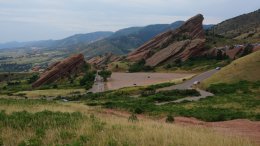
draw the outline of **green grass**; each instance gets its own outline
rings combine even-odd
[[[114,72],[124,72],[128,71],[130,64],[129,62],[119,61],[115,62],[113,62],[108,65],[108,69]]]
[[[1,125],[15,129],[22,130],[23,130],[28,127],[37,128],[36,130],[42,129],[43,131],[51,128],[69,128],[67,127],[74,128],[80,125],[77,125],[79,120],[83,119],[83,115],[81,113],[77,112],[71,113],[53,112],[49,111],[45,111],[34,113],[30,113],[25,111],[19,112],[14,112],[10,115],[5,113],[5,111],[1,111],[0,114],[0,121]]]
[[[258,96],[260,86],[259,82],[244,82],[246,81],[232,84],[226,84],[225,86],[222,84],[212,86],[207,90],[209,90],[215,93],[215,97],[211,97],[195,102],[189,102],[185,101],[181,103],[171,103],[159,106],[154,103],[158,102],[171,101],[175,100],[189,96],[195,96],[199,94],[194,91],[190,90],[186,91],[180,91],[176,90],[174,91],[160,92],[153,95],[135,97],[129,96],[129,94],[118,92],[116,94],[112,92],[108,93],[96,94],[88,95],[84,98],[87,105],[95,106],[99,105],[105,108],[110,108],[115,109],[126,110],[130,112],[135,112],[142,113],[153,116],[164,116],[171,113],[175,116],[181,116],[194,117],[206,121],[221,121],[242,118],[254,120],[259,120],[260,114],[260,101]]]
[[[10,99],[0,98],[0,105],[9,105],[7,106],[14,105],[20,105],[24,106],[37,105],[53,105],[57,104],[57,103],[53,101],[41,100],[27,100],[23,99],[25,100],[18,99],[20,100],[16,99]]]
[[[6,72],[4,73],[0,73],[0,82],[11,80],[17,80],[26,79],[32,76],[34,74],[32,73],[15,73],[11,72],[11,73]]]

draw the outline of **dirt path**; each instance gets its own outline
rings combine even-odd
[[[105,91],[105,84],[102,77],[100,75],[99,76],[97,72],[95,79],[92,89],[90,91],[94,93],[103,92]]]
[[[195,118],[183,117],[175,117],[175,124],[178,124],[186,126],[200,126],[208,128],[211,128],[215,131],[234,136],[241,136],[249,139],[259,144],[260,144],[260,122],[258,121],[252,121],[245,119],[239,119],[227,121],[217,122],[206,122],[199,120]],[[116,116],[128,118],[131,114],[125,111],[121,111],[110,109],[104,109],[102,113],[116,115]],[[138,119],[150,119],[150,118],[144,115],[137,115]],[[162,118],[160,119],[155,119],[160,122],[164,122],[166,118]]]

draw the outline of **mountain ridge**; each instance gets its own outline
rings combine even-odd
[[[113,32],[107,31],[99,31],[95,32],[82,34],[76,34],[62,39],[56,40],[48,39],[50,40],[27,41],[29,42],[18,42],[16,41],[4,43],[0,44],[0,49],[12,48],[31,47],[37,47],[48,48],[52,48],[59,47],[57,48],[64,47],[63,43],[64,44],[65,44],[69,41],[71,41],[73,42],[69,44],[71,45],[75,45],[79,43],[92,43],[92,42],[109,36],[113,34]]]

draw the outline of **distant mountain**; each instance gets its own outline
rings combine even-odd
[[[178,28],[180,26],[185,22],[183,21],[177,21],[171,24],[160,24],[150,25],[143,27],[132,27],[120,30],[116,32],[112,35],[111,36],[99,41],[90,44],[85,46],[83,46],[80,48],[87,58],[94,57],[92,56],[100,55],[111,52],[115,54],[126,54],[141,45],[155,36],[167,30],[174,29]]]
[[[96,32],[84,34],[78,34],[59,40],[45,40],[39,41],[21,42],[12,42],[1,44],[0,45],[0,49],[7,48],[13,48],[30,47],[49,48],[57,49],[61,48],[66,49],[73,49],[79,47],[78,45],[86,45],[105,38],[113,34],[113,32],[109,32],[103,31],[105,32]]]
[[[21,42],[13,42],[2,44],[0,44],[0,49],[7,48],[23,48],[36,47],[49,50],[58,50],[56,49],[64,50],[68,54],[75,53],[79,51],[85,55],[88,58],[99,55],[102,55],[106,53],[120,54],[126,54],[130,52],[141,45],[157,35],[168,30],[175,29],[181,26],[185,21],[177,21],[171,24],[158,24],[150,25],[142,27],[131,27],[119,30],[114,33],[112,32],[96,32],[84,34],[78,34],[59,40],[45,40],[41,41]],[[204,29],[209,29],[214,25],[204,25]]]
[[[216,35],[217,34],[222,35],[228,38],[243,39],[257,39],[257,37],[259,42],[260,36],[260,8],[259,10],[246,14],[241,15],[227,20],[222,22],[219,24],[215,25],[212,29]]]

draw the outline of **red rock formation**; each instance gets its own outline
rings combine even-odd
[[[88,60],[87,62],[95,66],[96,67],[101,68],[99,67],[104,67],[108,64],[115,61],[118,61],[122,58],[111,53],[108,53],[102,56],[100,56],[94,57]]]
[[[196,56],[199,52],[203,51],[203,47],[205,42],[205,36],[202,24],[203,18],[204,20],[203,15],[199,14],[195,16],[186,21],[182,26],[177,29],[168,31],[158,35],[154,38],[132,52],[128,55],[127,59],[131,61],[138,61],[142,59],[146,59],[146,65],[151,66],[155,66],[170,59],[170,60],[174,61],[175,60],[180,59],[184,61],[188,59],[192,56]]]
[[[238,46],[236,47],[235,47],[231,49],[225,51],[226,55],[230,58],[232,59],[236,59],[236,55],[237,57],[238,55],[239,54],[243,51],[244,47],[245,46]]]
[[[51,83],[61,78],[76,72],[85,64],[85,62],[83,54],[77,54],[79,55],[74,55],[61,61],[55,63],[46,69],[45,71],[40,77],[37,81],[32,84],[32,87],[35,88],[47,83]]]

